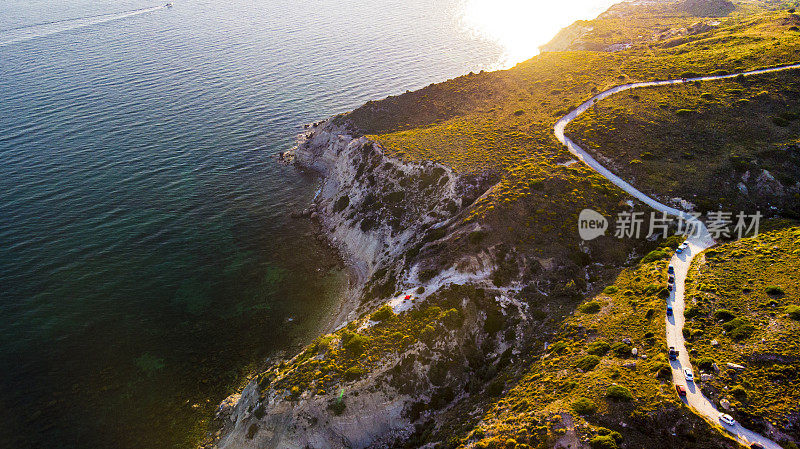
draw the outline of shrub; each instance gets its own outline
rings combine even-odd
[[[611,349],[614,354],[619,357],[629,357],[632,353],[631,347],[623,342],[618,342],[612,345]]]
[[[573,410],[577,413],[581,415],[589,415],[594,413],[597,409],[597,405],[590,399],[585,397],[581,397],[575,401],[571,405]]]
[[[671,367],[667,362],[663,362],[655,366],[656,377],[660,379],[671,379],[672,373]]]
[[[345,411],[346,405],[342,397],[338,397],[329,402],[328,407],[336,416],[340,415]]]
[[[709,370],[713,368],[714,360],[710,358],[701,358],[697,363],[698,367],[705,370]]]
[[[782,287],[774,285],[771,285],[766,287],[766,293],[770,295],[777,296],[781,296],[785,294],[785,293]]]
[[[617,293],[618,289],[616,286],[612,285],[604,288],[603,292],[606,294],[612,294]]]
[[[800,320],[800,306],[795,305],[791,305],[786,307],[785,311],[789,317],[795,320]]]
[[[743,386],[739,385],[737,385],[732,388],[731,388],[730,392],[734,397],[740,401],[743,401],[747,399],[748,394],[746,390]]]
[[[598,340],[589,344],[587,351],[590,354],[598,356],[602,356],[606,354],[610,348],[610,344],[607,342],[602,340]]]
[[[357,379],[364,375],[365,371],[359,366],[354,366],[349,368],[345,371],[344,375],[346,379],[351,380]]]
[[[728,333],[733,339],[738,341],[746,339],[750,337],[755,331],[755,326],[748,324],[740,325]]]
[[[623,401],[631,401],[633,398],[632,394],[629,389],[623,386],[617,385],[612,385],[607,388],[606,397],[611,399]]]
[[[333,208],[333,212],[336,213],[343,211],[349,204],[350,200],[348,195],[344,195],[338,199],[335,203]]]
[[[246,437],[248,438],[246,439],[253,439],[258,431],[260,426],[256,423],[252,423],[248,428]]]
[[[755,330],[755,327],[745,318],[739,317],[729,321],[723,325],[723,329],[735,340],[742,340],[750,337]]]
[[[611,436],[605,435],[599,435],[592,438],[589,442],[592,449],[618,449],[618,446],[616,442]]]
[[[420,282],[425,283],[429,281],[435,277],[439,272],[435,269],[426,269],[421,271],[418,275],[418,278]]]
[[[593,314],[598,312],[601,310],[601,306],[599,302],[594,301],[590,301],[579,306],[579,311],[586,314]]]
[[[356,356],[360,356],[364,352],[369,341],[369,337],[357,333],[347,332],[342,335],[342,343],[344,348],[352,355]]]
[[[253,415],[254,415],[256,419],[261,420],[265,415],[265,408],[263,404],[259,404],[259,406],[253,411]]]
[[[663,259],[669,255],[663,250],[658,250],[658,249],[650,252],[642,258],[641,263],[649,263],[654,261]]]
[[[712,100],[715,98],[713,94],[707,92],[701,94],[700,97],[701,98],[708,101]]]
[[[391,306],[387,305],[383,305],[385,306],[380,307],[376,312],[372,314],[371,319],[374,321],[381,322],[394,317],[395,314]]]
[[[714,319],[717,320],[722,320],[726,322],[731,320],[735,318],[737,316],[732,311],[725,309],[719,309],[714,312]]]
[[[688,319],[690,319],[696,317],[700,315],[700,308],[694,305],[691,305],[685,309],[684,316]]]
[[[694,114],[698,111],[691,109],[679,109],[676,111],[676,115],[681,116],[689,116]]]
[[[549,347],[549,351],[552,353],[557,353],[555,354],[562,352],[567,346],[567,344],[563,341],[558,341]]]
[[[584,371],[589,371],[593,369],[600,361],[600,357],[593,355],[587,355],[582,358],[576,362],[576,367]]]

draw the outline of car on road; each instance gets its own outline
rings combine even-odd
[[[673,307],[671,305],[667,305],[666,312],[667,316],[672,316],[673,314]]]
[[[669,283],[668,282],[667,288],[669,292],[673,291],[673,284]]]
[[[675,280],[674,276],[670,275],[668,279],[668,284],[674,284]]]
[[[669,359],[670,360],[677,360],[679,353],[674,347],[670,346],[668,351]]]
[[[682,254],[687,248],[688,250],[688,243],[684,242],[676,249],[676,253],[678,254]]]
[[[683,370],[685,378],[687,382],[693,382],[694,380],[693,371],[688,367]]]
[[[684,397],[688,394],[687,393],[686,388],[681,385],[676,385],[676,390],[679,396]]]
[[[729,415],[724,413],[720,413],[719,416],[719,420],[723,423],[730,426],[734,426],[737,422]]]
[[[668,270],[668,274],[673,275],[675,271],[674,270],[674,266],[670,265],[669,264]]]

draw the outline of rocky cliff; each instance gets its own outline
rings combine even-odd
[[[346,328],[324,338],[294,358],[273,367],[249,383],[242,393],[229,397],[219,407],[221,429],[211,446],[222,448],[364,447],[408,438],[425,410],[445,408],[466,390],[481,392],[486,385],[475,385],[474,377],[490,380],[485,358],[497,361],[505,353],[506,364],[517,340],[515,332],[524,332],[524,305],[515,304],[488,280],[495,268],[492,250],[457,258],[458,263],[435,270],[425,269],[432,247],[476,229],[477,224],[460,225],[459,214],[491,185],[488,179],[457,174],[447,167],[433,162],[410,162],[388,157],[378,144],[351,130],[337,117],[308,127],[299,137],[295,148],[282,155],[284,161],[321,173],[323,183],[311,209],[326,233],[354,269],[353,285],[335,321]],[[498,332],[507,319],[521,324],[509,335]],[[364,313],[381,307],[390,317],[380,320]],[[353,351],[350,343],[364,337],[370,348]],[[387,336],[387,326],[397,331]]]

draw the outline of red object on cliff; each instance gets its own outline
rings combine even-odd
[[[410,295],[406,295],[405,298],[405,300],[411,300],[412,298],[412,296]]]

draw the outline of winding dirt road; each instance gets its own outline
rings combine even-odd
[[[627,90],[646,87],[670,85],[684,83],[682,79],[669,80],[624,84],[605,91],[591,98],[559,120],[554,127],[554,132],[558,140],[567,147],[573,155],[629,194],[657,210],[683,219],[697,231],[687,239],[689,247],[683,254],[673,256],[670,263],[675,268],[675,289],[666,303],[673,305],[674,315],[666,317],[666,334],[667,346],[674,346],[679,352],[679,358],[671,363],[674,384],[686,387],[687,395],[683,400],[697,413],[709,421],[724,429],[733,438],[748,447],[755,443],[770,449],[782,449],[777,443],[738,424],[730,426],[720,422],[718,409],[703,394],[694,382],[686,382],[682,368],[691,366],[682,331],[684,324],[684,301],[685,281],[692,261],[695,256],[715,243],[704,224],[685,212],[663,204],[648,196],[614,174],[598,162],[585,150],[565,135],[565,129],[568,124],[599,101],[613,95]],[[700,77],[687,79],[686,82],[701,81],[709,81],[733,78],[740,75],[749,76],[800,68],[800,63],[725,75]]]

